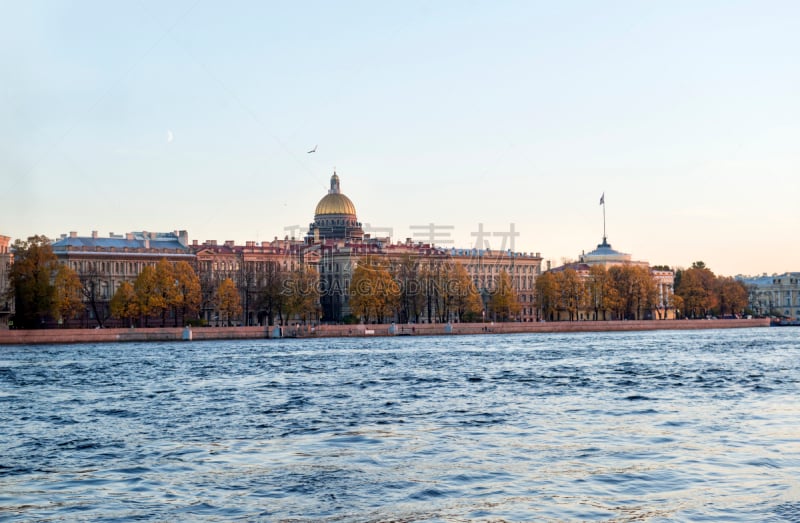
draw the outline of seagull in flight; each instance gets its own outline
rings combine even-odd
[[[306,152],[308,153],[312,153],[316,152],[317,146],[316,144],[314,147],[314,148]]]

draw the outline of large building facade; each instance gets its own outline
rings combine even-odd
[[[160,260],[165,259],[174,263],[181,261],[194,263],[195,255],[188,246],[188,235],[186,231],[160,232],[132,232],[121,235],[110,233],[108,237],[102,237],[94,230],[90,236],[80,236],[74,231],[63,235],[52,244],[53,251],[60,263],[67,265],[79,275],[82,284],[86,309],[80,320],[83,326],[102,325],[110,318],[110,300],[124,280],[132,284],[146,266],[155,267]]]
[[[201,244],[193,242],[191,247],[196,257],[196,270],[200,279],[202,293],[201,318],[210,325],[218,325],[220,319],[214,299],[214,293],[222,281],[228,278],[234,282],[239,292],[243,312],[239,323],[249,326],[266,324],[274,320],[272,306],[265,297],[265,291],[281,293],[282,289],[272,290],[283,285],[283,276],[301,270],[316,269],[318,262],[317,253],[308,251],[304,242],[288,238],[281,240],[277,238],[270,242],[259,242],[249,241],[243,245],[237,245],[232,241],[227,241],[219,246],[215,240],[208,240]]]
[[[647,271],[655,284],[657,294],[654,306],[644,311],[644,319],[653,319],[659,317],[663,319],[675,319],[675,309],[673,305],[674,285],[674,274],[672,270],[660,267],[651,267],[648,261],[633,260],[632,255],[615,250],[607,241],[607,237],[603,237],[602,243],[598,244],[596,248],[588,253],[583,253],[578,257],[578,261],[555,268],[551,271],[558,272],[568,269],[573,269],[584,282],[589,280],[592,266],[601,266],[607,269],[616,266],[624,266],[641,267]],[[597,308],[590,307],[576,311],[577,320],[597,320],[609,318],[608,311],[602,311]],[[552,319],[565,320],[570,319],[567,311],[560,311]]]
[[[778,275],[753,277],[738,277],[749,289],[749,306],[756,315],[763,316],[771,315],[776,316],[782,316],[796,320],[800,318],[800,272],[789,272]]]
[[[261,291],[275,275],[317,264],[314,253],[306,253],[305,242],[287,239],[268,242],[247,242],[242,246],[230,240],[220,244],[214,239],[201,243],[194,239],[190,245],[187,231],[159,232],[144,231],[101,237],[95,231],[89,236],[80,236],[75,232],[64,234],[51,245],[59,262],[75,270],[81,280],[86,307],[83,315],[77,320],[81,326],[116,324],[110,313],[110,300],[123,282],[134,283],[145,267],[155,267],[162,259],[174,264],[184,261],[191,265],[198,277],[201,287],[200,319],[208,325],[221,325],[225,319],[220,316],[215,298],[216,291],[223,280],[231,279],[238,289],[243,310],[241,317],[234,320],[236,325],[258,325],[264,323],[266,314],[260,302]]]

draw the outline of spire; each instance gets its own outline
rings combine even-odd
[[[606,246],[610,247],[607,242],[606,227],[605,203],[604,193],[603,192],[600,199],[600,204],[603,208],[603,243],[597,246],[602,247]]]
[[[335,171],[334,172],[331,178],[329,194],[339,194],[340,192],[340,185],[339,178]]]

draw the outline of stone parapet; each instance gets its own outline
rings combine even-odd
[[[666,330],[683,330],[770,327],[769,319],[708,320],[652,320],[630,321],[590,321],[523,323],[482,323],[375,325],[325,325],[314,328],[305,326],[265,327],[205,327],[191,329],[191,340],[258,339],[279,337],[296,338],[330,337],[412,336],[431,335],[541,333],[598,332]],[[9,330],[0,332],[0,344],[108,343],[114,342],[161,341],[181,341],[184,336],[184,328],[95,329]]]

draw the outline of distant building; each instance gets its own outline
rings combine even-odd
[[[302,267],[317,267],[317,253],[308,252],[304,242],[288,238],[281,240],[276,238],[271,242],[260,242],[248,241],[243,245],[237,245],[232,241],[227,241],[220,245],[214,240],[207,240],[203,244],[193,241],[191,248],[196,258],[196,270],[201,282],[202,295],[201,318],[211,325],[216,325],[220,322],[214,302],[214,294],[218,286],[224,279],[229,278],[234,282],[239,290],[243,311],[241,321],[243,325],[263,325],[267,324],[266,311],[260,299],[261,290],[276,282],[279,274],[298,270]]]
[[[789,317],[795,319],[800,318],[800,272],[789,272],[778,275],[753,277],[736,277],[749,288],[749,307],[758,315],[769,315]]]
[[[495,290],[498,279],[502,272],[506,272],[509,276],[520,303],[520,313],[516,320],[525,322],[538,321],[535,299],[535,280],[541,272],[542,260],[540,253],[515,252],[507,250],[477,249],[460,249],[452,248],[448,253],[451,258],[465,267],[473,282],[480,293],[486,310],[490,294]]]
[[[86,311],[81,321],[82,325],[89,326],[99,317],[104,322],[110,315],[109,301],[124,280],[133,283],[145,266],[154,266],[163,258],[171,262],[186,261],[193,264],[195,256],[188,245],[188,235],[186,231],[162,232],[133,232],[120,235],[110,233],[108,237],[102,237],[94,230],[90,236],[78,236],[77,231],[64,234],[52,244],[53,251],[59,261],[75,270],[83,283],[84,289],[88,295]]]
[[[577,262],[569,263],[551,270],[555,272],[573,268],[584,281],[589,278],[591,266],[602,266],[607,269],[614,266],[626,265],[643,267],[647,269],[657,285],[658,303],[661,307],[661,316],[666,319],[675,318],[675,310],[672,304],[672,297],[674,293],[674,274],[673,270],[652,268],[648,262],[633,260],[631,254],[621,252],[616,250],[607,242],[607,238],[603,237],[602,243],[597,245],[596,249],[580,255]],[[584,310],[578,312],[578,320],[597,320],[594,310]],[[645,311],[646,319],[658,318],[658,313],[654,310]],[[563,315],[560,315],[558,319],[569,319]]]
[[[10,283],[9,278],[10,270],[13,259],[9,244],[11,237],[0,235],[0,329],[6,329],[9,325],[9,320],[14,311],[13,299],[9,297]]]
[[[464,249],[444,248],[426,243],[410,241],[392,243],[390,238],[372,238],[364,233],[356,214],[355,206],[340,190],[339,176],[335,172],[331,178],[331,189],[319,202],[315,210],[315,218],[306,237],[307,252],[317,254],[321,294],[320,300],[324,320],[338,322],[353,314],[349,301],[350,287],[354,269],[361,258],[369,255],[379,257],[395,268],[410,257],[419,265],[433,268],[450,263],[457,263],[464,266],[483,299],[485,307],[502,270],[508,273],[521,302],[521,312],[516,319],[520,321],[535,321],[534,290],[535,277],[541,272],[542,257],[537,253],[533,254],[483,249]],[[426,304],[426,311],[417,318],[394,318],[399,321],[432,321],[437,312]],[[452,316],[447,320],[458,321],[458,317]]]

